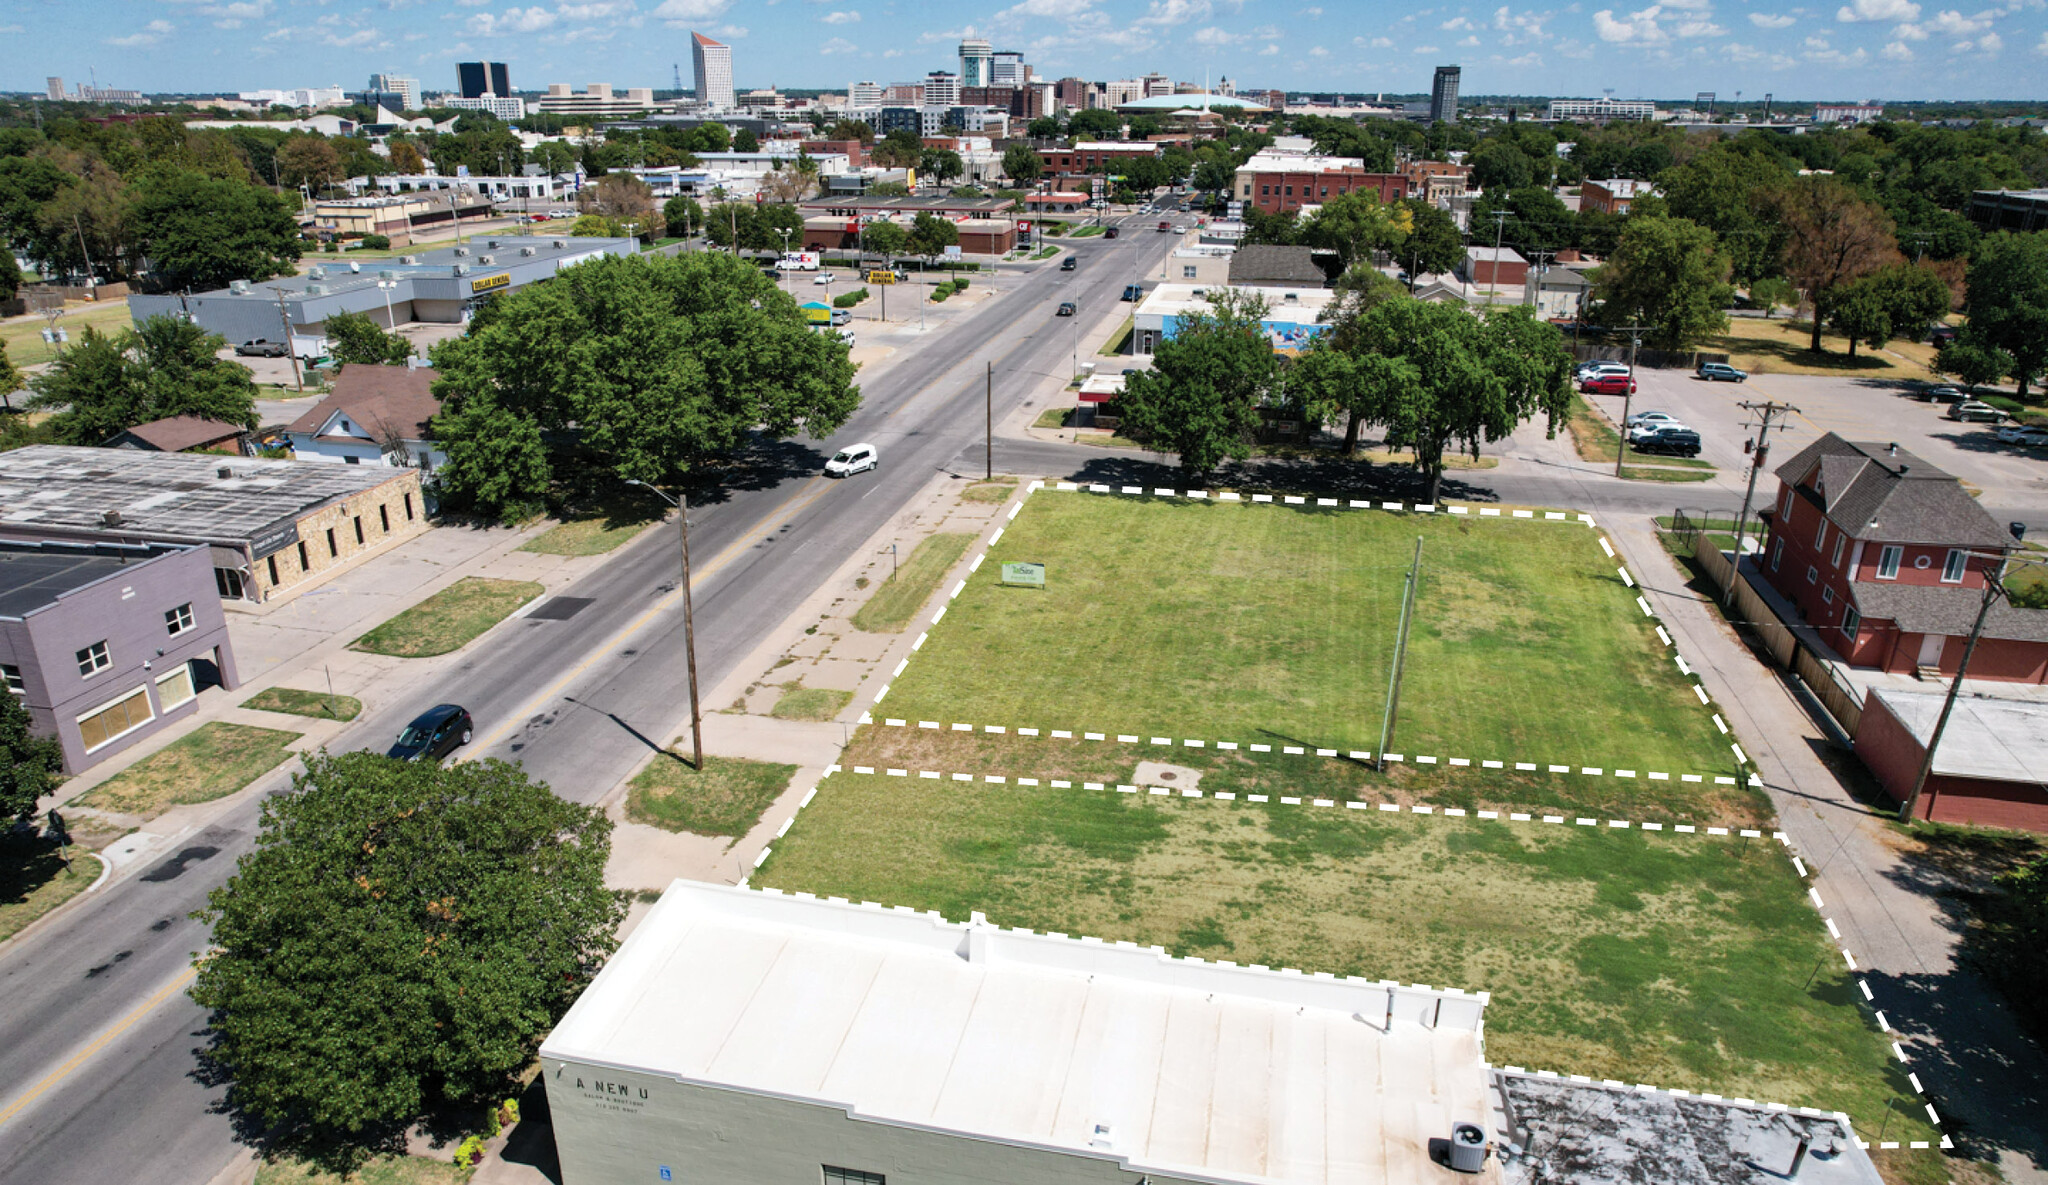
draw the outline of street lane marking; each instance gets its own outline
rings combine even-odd
[[[189,966],[171,982],[135,1009],[105,1030],[83,1049],[40,1081],[25,1094],[0,1112],[0,1124],[4,1124],[77,1069],[86,1061],[173,995],[181,990],[196,978],[196,967]]]

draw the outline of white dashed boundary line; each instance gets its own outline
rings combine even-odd
[[[1757,788],[1762,785],[1747,755],[1733,738],[1695,671],[1677,651],[1670,634],[1660,624],[1654,627],[1674,664],[1704,708],[1708,709],[1720,734],[1727,739],[1738,776],[1645,771],[1641,776],[1651,780],[1724,785],[1746,784]],[[1398,503],[1314,498],[1316,506],[1465,515],[1476,509],[1468,506]],[[978,572],[988,555],[988,549],[998,542],[1031,495],[1048,487],[1043,480],[1033,480],[1023,490],[1024,497],[1015,501],[965,569],[968,573]],[[1500,760],[1420,755],[1411,759],[1417,764],[1444,767],[1471,767],[1534,772],[1540,763]],[[1009,725],[975,725],[953,722],[948,730],[1072,739],[1076,730],[1059,730]],[[920,632],[911,647],[912,655],[919,653],[950,605],[968,586],[964,575],[952,586],[944,603],[932,614],[926,630]],[[1060,491],[1146,496],[1148,492],[1144,487],[1055,482],[1051,488]],[[1540,514],[1544,521],[1573,521],[1598,531],[1591,515],[1556,511],[1509,510],[1509,517],[1534,520]],[[1273,752],[1271,745],[1200,739],[1180,738],[1177,747]],[[1638,777],[1637,769],[1606,766],[1596,767],[1577,766],[1584,776]],[[1211,497],[1208,491],[1152,488],[1148,496],[1205,500]],[[1315,748],[1315,756],[1371,760],[1370,752]],[[893,684],[884,682],[875,691],[871,706],[883,703]],[[1633,590],[1637,585],[1624,565],[1615,569],[1624,586]],[[1609,558],[1615,558],[1615,551],[1605,534],[1596,534],[1596,540]],[[1573,766],[1544,762],[1539,766],[1551,773],[1569,773]],[[1502,507],[1477,507],[1480,517],[1502,517]],[[1307,756],[1308,746],[1280,746],[1280,753]],[[1307,496],[1280,495],[1282,504],[1307,505]],[[1101,741],[1113,734],[1083,730],[1079,739]],[[1656,618],[1647,600],[1639,594],[1635,601],[1646,617]],[[895,666],[891,679],[900,678],[911,661],[908,655]],[[1226,492],[1215,494],[1216,501],[1245,501],[1238,493]],[[908,719],[883,717],[884,726],[909,727]],[[1153,745],[1176,746],[1175,738],[1149,737]],[[872,710],[861,713],[858,724],[875,724],[876,718]],[[1139,743],[1140,737],[1131,734],[1115,734],[1119,743]],[[1410,761],[1405,754],[1383,753],[1383,761]],[[933,730],[943,727],[940,722],[919,720],[916,726]],[[1254,494],[1248,501],[1272,503],[1274,495]]]

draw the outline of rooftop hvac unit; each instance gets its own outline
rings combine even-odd
[[[485,243],[486,248],[495,249],[501,245],[498,239],[488,239]]]
[[[222,480],[228,480],[235,478],[235,472],[231,467],[225,466],[221,466],[217,468],[217,477]]]
[[[305,292],[306,296],[323,296],[329,293],[328,287],[323,284],[315,283],[306,285]]]
[[[495,264],[495,256],[491,254],[486,254],[479,257],[478,262],[483,265],[489,266]]]
[[[308,269],[307,274],[308,278],[315,280],[323,279],[326,274],[325,269],[317,264]]]
[[[551,246],[556,249],[564,249],[569,245],[566,239],[558,238],[551,240]]]
[[[417,265],[419,261],[418,257],[414,255],[405,255],[400,258],[401,263],[407,265]]]
[[[459,246],[453,249],[453,255],[459,258],[464,257],[468,257],[471,253],[469,247]]]
[[[521,257],[531,257],[537,254],[537,249],[531,246],[524,246],[520,248]]]
[[[471,269],[470,265],[466,264],[457,264],[452,267],[453,274],[457,276],[468,275]]]
[[[229,287],[230,291],[237,294],[247,294],[252,289],[249,281],[241,279],[231,280]]]
[[[122,525],[122,516],[119,510],[108,510],[101,513],[100,524],[105,527],[117,527]]]
[[[384,269],[377,272],[378,278],[387,280],[396,279],[400,276],[396,270],[388,269]]]

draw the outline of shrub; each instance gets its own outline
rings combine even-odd
[[[833,306],[840,308],[850,308],[856,306],[867,298],[869,292],[863,287],[854,291],[833,298]]]
[[[453,1156],[453,1163],[459,1166],[474,1166],[482,1162],[485,1154],[485,1142],[482,1137],[472,1134],[462,1141]]]
[[[371,234],[363,236],[360,244],[362,248],[372,250],[388,250],[391,245],[388,236],[376,234]]]
[[[1988,394],[1981,394],[1976,397],[1987,404],[2010,415],[2017,416],[2025,411],[2025,406],[2010,397]]]
[[[952,282],[956,291],[968,289],[970,282],[968,277],[955,277]]]
[[[2048,1035],[2048,935],[2048,856],[1996,877],[1997,890],[1988,895],[1983,907],[1983,925],[1973,937],[1973,961],[2012,999],[2024,1025],[2039,1035]]]

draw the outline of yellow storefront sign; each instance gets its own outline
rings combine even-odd
[[[471,283],[472,294],[480,293],[510,286],[510,273],[499,273],[494,275],[476,278]]]

